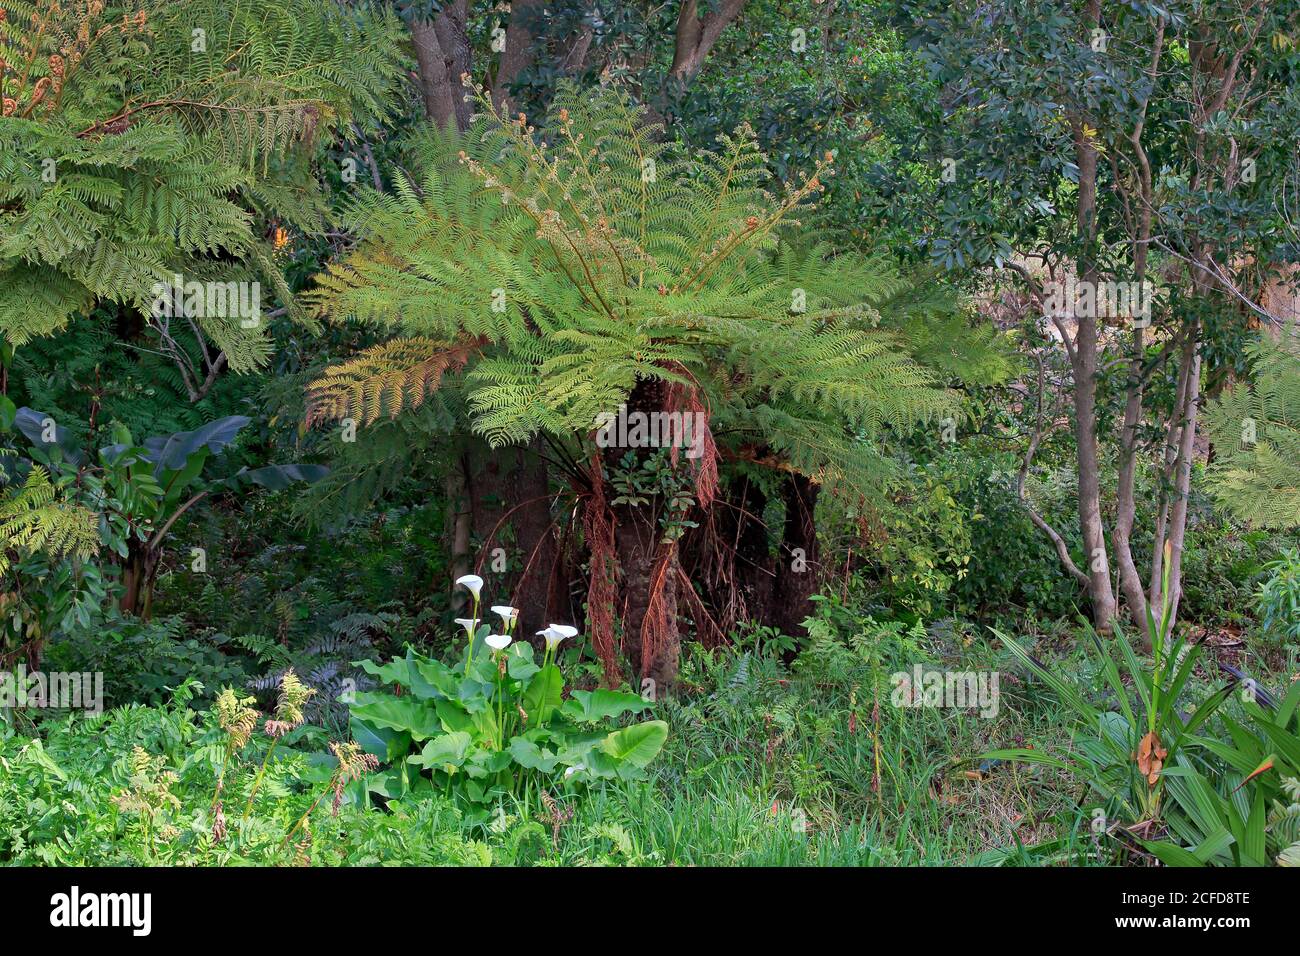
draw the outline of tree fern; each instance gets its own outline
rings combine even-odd
[[[306,164],[316,139],[384,112],[399,75],[399,25],[391,14],[346,9],[329,0],[196,0],[182,4],[158,0],[2,0],[0,25],[0,334],[16,346],[64,327],[70,316],[103,301],[149,312],[159,281],[218,269],[225,281],[261,276],[287,303],[291,298],[257,231],[257,222],[286,221],[300,228],[320,228],[325,205]],[[233,330],[222,321],[202,316],[193,329],[229,356],[232,368],[248,369],[266,359],[265,329]]]
[[[498,117],[487,100],[467,138],[432,132],[415,146],[419,181],[399,177],[393,195],[365,194],[349,214],[363,241],[348,258],[331,266],[306,299],[314,313],[328,320],[360,319],[401,336],[330,369],[311,390],[309,421],[349,417],[366,423],[417,406],[447,373],[460,367],[474,429],[495,444],[522,444],[539,433],[585,442],[598,415],[616,410],[642,379],[669,381],[694,391],[732,443],[777,448],[787,463],[827,483],[866,481],[888,470],[869,440],[882,429],[955,412],[948,381],[964,373],[986,377],[1005,374],[1007,364],[988,339],[957,333],[963,323],[954,300],[916,295],[910,283],[882,261],[834,254],[826,247],[799,243],[798,221],[822,188],[823,165],[777,198],[761,189],[764,161],[748,128],[689,160],[660,140],[639,109],[613,88],[589,94],[567,85],[558,92],[541,136],[521,118]],[[941,316],[943,343],[932,330]]]

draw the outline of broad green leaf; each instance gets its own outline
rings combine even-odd
[[[408,660],[411,671],[412,689],[417,696],[427,699],[452,698],[457,697],[459,679],[453,671],[441,662],[416,655],[408,648]]]
[[[532,678],[540,669],[533,661],[533,648],[525,642],[517,641],[507,649],[507,672],[512,679],[526,681]]]
[[[452,732],[429,740],[424,746],[418,759],[425,768],[444,770],[462,767],[472,744],[470,734],[461,732]]]
[[[549,722],[562,705],[563,675],[555,664],[549,664],[534,676],[528,684],[523,696],[523,707],[528,716],[530,727],[535,726],[545,718]]]
[[[563,707],[564,714],[571,719],[582,723],[594,723],[626,713],[639,713],[652,707],[651,703],[638,695],[603,689],[593,691],[574,691]]]
[[[626,763],[639,768],[647,766],[660,752],[668,735],[668,725],[663,720],[645,722],[610,733],[598,747],[601,751],[620,763]]]
[[[509,751],[514,759],[519,765],[529,769],[534,769],[548,774],[554,771],[559,762],[559,757],[551,751],[540,748],[537,744],[522,737],[514,737],[511,741]]]
[[[411,697],[397,697],[386,693],[358,693],[357,700],[351,707],[352,715],[377,727],[386,727],[401,731],[408,731],[415,740],[423,740],[442,733],[441,724],[434,708]]]
[[[449,732],[469,731],[475,727],[475,721],[473,716],[469,714],[459,702],[445,699],[435,701],[435,708],[445,730]]]
[[[378,678],[383,684],[395,684],[409,688],[410,680],[407,662],[400,659],[394,659],[388,663],[381,665],[369,660],[354,662],[354,666],[358,666],[369,675]]]
[[[352,737],[366,752],[374,755],[384,762],[389,763],[403,756],[409,751],[411,743],[411,735],[406,731],[384,726],[373,726],[360,719],[354,714],[350,724]]]

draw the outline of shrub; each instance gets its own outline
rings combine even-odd
[[[1267,639],[1280,642],[1300,643],[1300,549],[1290,549],[1283,552],[1282,556],[1266,565],[1264,570],[1269,576],[1258,590],[1258,609],[1261,635]]]

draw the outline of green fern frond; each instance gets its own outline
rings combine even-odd
[[[1248,350],[1253,364],[1253,383],[1238,386],[1206,410],[1208,428],[1215,445],[1216,458],[1208,472],[1214,494],[1223,505],[1243,519],[1268,527],[1300,527],[1300,342],[1292,329],[1284,331],[1281,341],[1262,338]]]
[[[347,415],[366,422],[416,404],[448,342],[479,341],[482,347],[467,357],[463,382],[473,428],[495,445],[525,443],[540,433],[587,442],[598,417],[617,410],[641,380],[671,381],[702,391],[726,441],[770,448],[788,465],[827,482],[878,483],[887,471],[873,443],[882,430],[952,413],[956,398],[946,385],[954,378],[996,377],[1003,370],[992,339],[965,334],[963,312],[955,299],[916,296],[913,283],[885,263],[790,242],[821,187],[822,165],[779,197],[764,191],[765,162],[748,128],[722,139],[717,150],[686,157],[656,137],[642,110],[616,89],[584,90],[561,84],[542,136],[521,120],[496,115],[486,98],[467,137],[432,131],[417,141],[408,165],[420,178],[396,177],[393,194],[362,193],[347,216],[362,240],[347,258],[331,266],[304,299],[312,314],[332,322],[358,320],[399,337],[333,370],[313,387],[312,422]]]
[[[60,500],[47,472],[40,465],[33,465],[20,488],[0,497],[0,575],[10,569],[12,555],[41,552],[56,557],[70,554],[85,557],[95,552],[99,544],[97,516],[85,508]]]

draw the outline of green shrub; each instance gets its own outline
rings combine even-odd
[[[1266,639],[1278,642],[1300,643],[1300,549],[1288,549],[1276,560],[1264,566],[1268,577],[1258,590],[1258,605],[1260,632]]]
[[[1289,729],[1300,703],[1300,681],[1292,685],[1284,700],[1269,712],[1260,706],[1254,686],[1243,689],[1249,726],[1219,712],[1235,686],[1229,682],[1192,703],[1186,693],[1203,649],[1170,634],[1171,612],[1167,597],[1159,620],[1149,613],[1148,625],[1154,641],[1151,662],[1139,661],[1120,630],[1108,642],[1089,630],[1097,648],[1109,700],[1099,705],[1087,699],[1087,689],[1054,673],[1012,639],[998,635],[1023,664],[1048,685],[1076,717],[1075,745],[1068,756],[1024,748],[999,749],[984,756],[1045,765],[1079,777],[1102,803],[1090,809],[1097,833],[1115,837],[1123,847],[1142,847],[1168,865],[1266,865],[1271,859],[1288,866],[1300,861],[1300,837],[1295,796],[1300,790],[1300,738]],[[1209,735],[1215,718],[1227,731],[1226,739]],[[1163,585],[1168,595],[1168,572]]]

